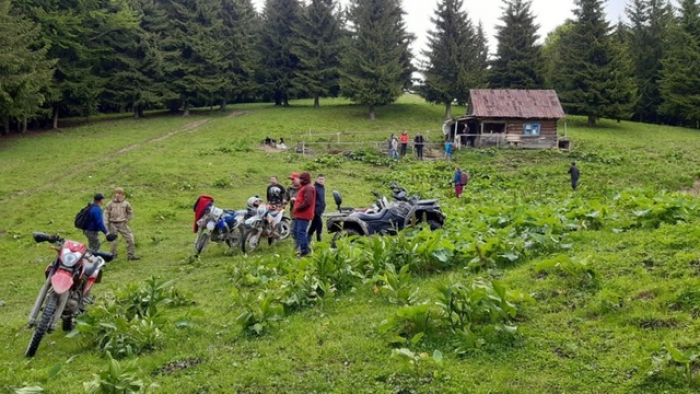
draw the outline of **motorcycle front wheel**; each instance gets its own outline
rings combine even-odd
[[[360,235],[356,230],[352,229],[345,229],[335,233],[331,241],[331,246],[334,248],[338,247],[337,246],[337,241],[342,237],[346,237]]]
[[[52,290],[47,295],[46,304],[42,313],[41,319],[35,330],[25,353],[25,357],[32,357],[35,355],[39,345],[44,336],[47,332],[57,307],[59,299],[58,295]]]
[[[244,235],[242,243],[241,241],[241,246],[243,253],[253,252],[259,245],[260,237],[261,232],[259,228],[252,228]]]
[[[210,234],[205,231],[201,231],[196,240],[194,245],[197,256],[198,255],[202,253],[206,247],[209,241],[210,236],[208,235]]]
[[[280,223],[277,224],[275,231],[280,241],[287,239],[291,234],[291,227],[290,223],[291,221],[288,217],[283,217],[280,222]]]

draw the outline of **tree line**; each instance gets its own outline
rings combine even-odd
[[[575,0],[574,18],[563,23],[541,43],[529,0],[503,0],[503,13],[497,28],[495,52],[491,57],[483,26],[472,22],[462,0],[440,0],[432,20],[433,25],[420,64],[416,64],[410,46],[415,36],[407,31],[400,0],[354,0],[343,10],[336,0],[267,0],[259,14],[249,0],[0,0],[0,133],[36,126],[58,128],[61,118],[128,111],[140,118],[146,109],[167,109],[188,115],[190,107],[218,106],[224,111],[229,103],[248,101],[271,101],[285,107],[291,99],[310,96],[318,107],[321,98],[341,95],[367,107],[373,120],[376,106],[391,103],[407,90],[415,91],[430,102],[444,104],[449,118],[453,103],[465,104],[470,88],[556,89],[567,112],[588,116],[591,125],[600,117],[697,126],[700,119],[700,7],[697,0],[682,0],[677,10],[666,0],[629,0],[627,11],[629,22],[610,27],[603,12],[604,0]],[[411,78],[419,70],[421,78]]]

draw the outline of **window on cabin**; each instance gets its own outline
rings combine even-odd
[[[542,124],[538,123],[528,122],[530,123],[525,123],[523,127],[523,133],[524,135],[533,136],[539,136],[540,134],[541,129],[541,125]]]

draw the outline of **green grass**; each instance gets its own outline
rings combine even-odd
[[[432,130],[428,138],[437,141],[443,110],[407,95],[396,105],[379,108],[376,122],[367,121],[367,109],[338,99],[322,100],[322,108],[313,108],[310,101],[298,101],[288,108],[257,104],[235,106],[230,109],[250,112],[235,117],[201,112],[190,118],[159,115],[145,120],[108,119],[72,129],[0,141],[0,248],[3,282],[0,292],[0,393],[27,385],[40,385],[48,392],[82,392],[82,384],[107,365],[105,358],[76,338],[65,338],[60,331],[46,336],[35,359],[25,360],[22,355],[32,333],[24,325],[52,251],[31,241],[31,231],[57,232],[82,241],[83,237],[72,225],[74,215],[96,191],[108,194],[115,185],[125,187],[136,214],[132,223],[141,262],[118,260],[108,266],[95,294],[105,295],[112,287],[142,281],[152,276],[175,280],[178,288],[192,293],[197,305],[165,310],[165,316],[174,320],[196,309],[188,328],[165,328],[161,347],[138,357],[142,380],[158,383],[163,393],[272,392],[545,392],[697,392],[700,382],[686,383],[681,366],[668,365],[655,371],[651,358],[664,353],[664,339],[684,350],[698,351],[700,327],[692,291],[700,286],[700,250],[695,243],[700,232],[696,198],[680,209],[690,220],[622,229],[627,222],[638,220],[634,212],[676,201],[676,192],[691,187],[700,176],[698,131],[604,120],[596,129],[584,129],[585,119],[571,117],[566,120],[568,136],[574,141],[574,152],[503,150],[460,151],[456,162],[470,171],[472,180],[462,201],[454,199],[450,188],[451,164],[408,161],[388,168],[350,161],[328,166],[309,163],[315,158],[289,153],[271,153],[258,148],[265,136],[298,142],[306,134],[343,134],[349,141],[384,141],[390,132]],[[481,276],[500,280],[505,286],[532,294],[537,303],[523,306],[518,333],[511,341],[496,341],[463,356],[456,355],[450,336],[443,333],[425,339],[411,349],[432,354],[436,348],[445,355],[441,364],[408,369],[391,356],[391,348],[377,327],[398,309],[362,281],[317,305],[289,313],[263,337],[244,335],[235,320],[242,310],[233,303],[232,267],[298,266],[289,242],[245,256],[212,244],[198,262],[192,262],[192,205],[199,194],[213,195],[222,207],[240,208],[251,194],[263,194],[270,175],[285,176],[310,166],[327,175],[329,211],[334,210],[329,190],[341,190],[348,206],[369,205],[372,190],[387,191],[382,182],[396,178],[425,197],[439,198],[450,219],[444,236],[456,243],[493,226],[500,216],[524,221],[548,219],[551,212],[599,211],[600,226],[564,234],[572,249],[563,251],[574,259],[589,258],[599,284],[579,287],[563,275],[538,273],[534,267],[555,252],[526,253],[518,261],[481,271],[465,269],[470,259],[456,256],[448,269],[414,274],[411,282],[424,298],[437,299],[437,286]],[[582,174],[579,193],[570,192],[566,171],[571,160],[577,160]],[[157,372],[170,362],[200,357],[201,364],[166,375]],[[259,291],[263,284],[240,287],[241,292]],[[494,229],[494,239],[509,236]]]

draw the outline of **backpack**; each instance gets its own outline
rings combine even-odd
[[[92,204],[88,204],[87,206],[83,208],[76,214],[74,224],[76,228],[83,230],[87,230],[89,223],[89,219],[90,215],[89,214]]]
[[[460,175],[460,182],[462,185],[466,185],[468,183],[469,179],[469,177],[467,173],[463,171],[462,171]]]

